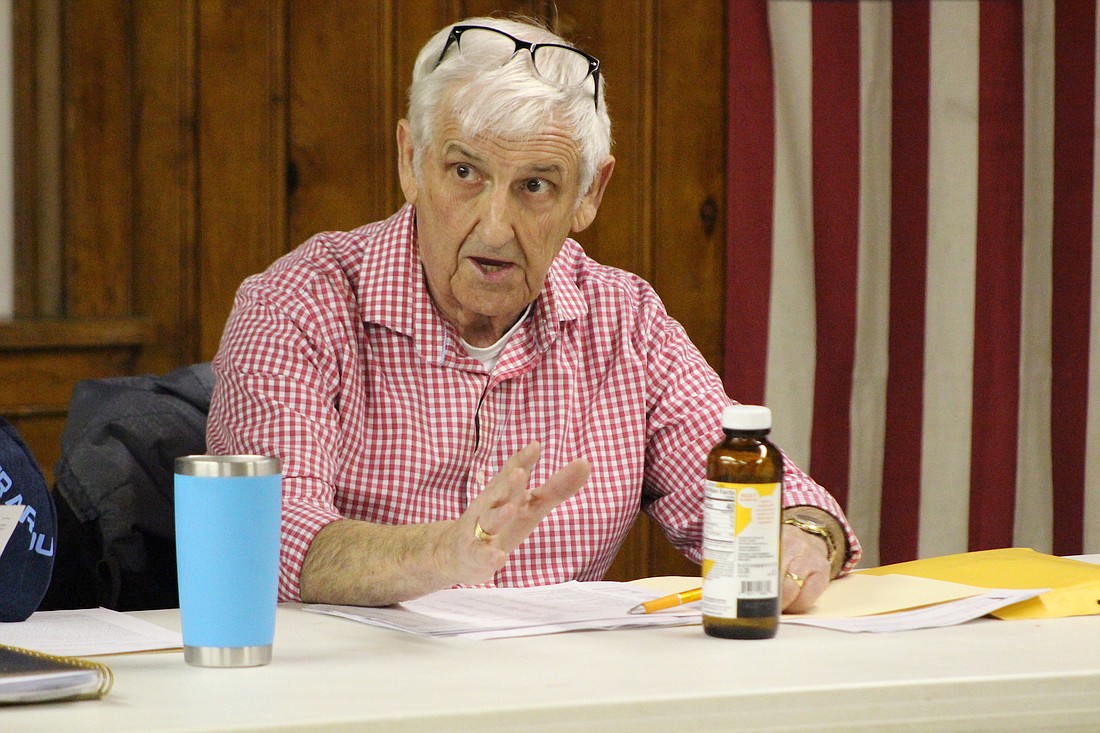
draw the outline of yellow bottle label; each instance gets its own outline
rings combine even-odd
[[[781,495],[781,483],[743,484],[709,481],[705,485],[703,551],[703,584],[702,613],[707,616],[726,618],[738,618],[738,601],[776,598],[779,594],[779,570]]]

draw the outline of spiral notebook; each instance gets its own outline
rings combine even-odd
[[[107,694],[113,683],[113,673],[106,665],[78,658],[50,655],[18,647],[0,645],[0,705],[99,698]]]

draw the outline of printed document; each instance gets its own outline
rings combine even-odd
[[[395,606],[376,608],[330,605],[313,605],[305,607],[307,611],[342,617],[363,623],[422,635],[443,637],[458,636],[483,639],[548,634],[575,630],[614,629],[644,626],[686,625],[700,622],[699,608],[687,606],[659,614],[631,615],[628,610],[637,604],[659,597],[660,593],[627,584],[609,581],[591,582],[570,581],[562,584],[524,588],[483,588],[442,590]]]
[[[68,656],[87,656],[182,648],[182,638],[179,632],[171,631],[134,616],[104,608],[91,609],[42,611],[32,614],[30,618],[21,622],[0,624],[0,644],[20,647],[50,654]]]
[[[0,552],[3,551],[18,524],[24,510],[23,505],[0,505]]]

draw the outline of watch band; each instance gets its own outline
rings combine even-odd
[[[800,530],[819,537],[825,542],[827,553],[827,560],[832,568],[839,551],[836,540],[826,527],[817,521],[800,517],[797,515],[791,515],[783,518],[782,524],[793,526]]]

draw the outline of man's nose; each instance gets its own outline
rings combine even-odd
[[[506,187],[493,187],[485,192],[480,201],[480,214],[478,228],[480,239],[487,245],[493,247],[499,247],[511,242],[514,237],[513,224],[514,211],[512,202]]]

